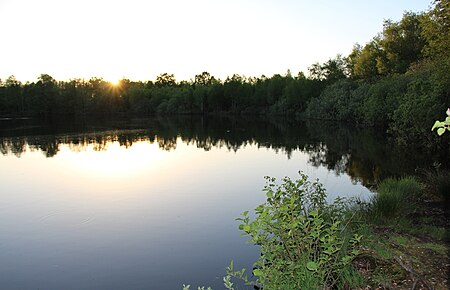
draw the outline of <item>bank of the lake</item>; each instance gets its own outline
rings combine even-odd
[[[373,289],[448,289],[449,285],[450,263],[449,251],[450,239],[449,233],[450,225],[448,201],[450,196],[450,171],[433,170],[422,172],[415,177],[405,177],[398,179],[387,179],[380,183],[371,204],[363,218],[367,225],[360,228],[359,233],[365,237],[360,254],[352,263],[365,280],[364,286],[368,285]]]
[[[268,178],[265,190],[267,197],[266,202],[255,208],[255,217],[249,215],[247,211],[242,214],[240,228],[250,240],[261,247],[261,255],[254,264],[252,271],[236,270],[231,263],[224,278],[224,288],[235,290],[234,281],[244,281],[258,289],[440,289],[448,289],[450,264],[449,250],[450,238],[449,234],[450,224],[448,205],[450,193],[450,171],[427,171],[420,180],[416,177],[390,178],[380,183],[376,193],[368,203],[357,200],[338,200],[331,204],[324,204],[325,193],[320,184],[312,181],[302,172],[297,180],[286,178],[278,182],[273,178]],[[191,286],[183,286],[185,290]]]

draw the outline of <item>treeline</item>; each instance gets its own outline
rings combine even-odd
[[[3,116],[7,115],[14,116],[30,115],[43,117],[57,115],[62,113],[66,115],[112,115],[121,114],[137,116],[147,116],[157,114],[172,114],[227,113],[290,114],[304,111],[309,100],[314,97],[318,97],[323,86],[322,81],[309,79],[302,74],[294,77],[289,73],[285,75],[275,75],[269,78],[263,76],[259,78],[247,78],[236,74],[222,81],[210,75],[207,71],[195,76],[195,80],[177,82],[174,75],[166,73],[159,75],[154,82],[131,81],[126,79],[120,80],[118,84],[113,84],[100,78],[82,79],[73,79],[67,82],[57,81],[48,75],[44,74],[39,77],[37,82],[22,84],[12,76],[0,84],[0,112]]]
[[[246,77],[236,74],[223,81],[206,72],[196,75],[193,80],[178,82],[173,74],[163,73],[154,81],[132,81],[124,79],[115,85],[100,78],[85,79],[74,79],[65,82],[57,81],[47,74],[40,75],[37,82],[21,83],[12,76],[0,83],[0,117],[27,116],[50,117],[63,114],[70,117],[79,116],[148,116],[156,114],[204,114],[211,113],[244,114],[279,114],[321,119],[342,120],[371,126],[376,125],[385,127],[395,134],[405,136],[407,141],[410,136],[424,136],[433,121],[441,116],[449,104],[450,96],[450,0],[438,0],[433,2],[429,11],[421,13],[405,13],[400,21],[385,21],[382,32],[363,46],[357,44],[348,56],[339,55],[322,64],[318,63],[311,65],[308,76],[300,73],[294,77],[289,71],[284,75],[277,74],[270,77]]]

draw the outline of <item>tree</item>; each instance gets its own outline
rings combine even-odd
[[[345,60],[347,64],[347,68],[349,75],[349,76],[354,77],[355,75],[355,71],[354,73],[356,63],[358,60],[362,52],[363,47],[360,44],[356,43],[353,47],[352,51],[345,59]]]
[[[390,20],[385,21],[382,35],[379,41],[379,43],[382,53],[377,60],[377,67],[379,74],[386,75],[394,73],[404,73],[412,63],[414,63],[422,58],[422,51],[426,43],[422,30],[423,14],[417,14],[410,12],[406,12],[400,22],[394,22]]]
[[[2,88],[3,92],[1,96],[1,104],[3,108],[0,107],[0,109],[13,114],[23,114],[24,106],[24,102],[22,92],[22,86],[21,82],[16,79],[12,74],[11,76],[6,79],[4,83]]]
[[[342,57],[339,53],[334,59],[330,59],[324,64],[315,63],[310,67],[308,69],[310,77],[313,80],[328,81],[326,82],[332,83],[342,79],[346,78],[348,74],[347,63],[346,59]]]
[[[424,48],[424,53],[428,56],[435,58],[437,58],[442,55],[448,56],[450,49],[450,0],[434,0],[434,8],[429,11],[425,16],[422,22],[423,31],[423,35],[427,42],[426,46]]]
[[[202,86],[206,86],[211,84],[215,79],[214,77],[209,74],[211,73],[206,72],[202,72],[202,73],[195,76],[194,84],[197,86],[199,85]]]
[[[157,76],[155,84],[160,87],[169,86],[175,86],[176,84],[176,80],[174,74],[163,73]]]
[[[207,99],[211,97],[211,92],[210,88],[213,83],[215,82],[215,78],[212,76],[207,72],[202,72],[202,73],[195,76],[194,85],[194,95],[196,102],[200,108],[200,112],[203,113],[207,112],[209,103]]]
[[[57,84],[54,78],[47,74],[41,74],[38,78],[38,82],[36,82],[35,87],[33,98],[33,106],[35,111],[38,115],[42,117],[46,116],[46,117],[50,116],[56,112],[56,96],[58,92],[57,89]]]
[[[237,74],[233,74],[232,78],[227,77],[224,84],[224,98],[226,99],[226,103],[225,108],[230,109],[235,112],[240,108],[242,110],[242,104],[244,97],[244,86],[245,78]]]
[[[378,39],[374,38],[371,42],[365,45],[360,51],[354,49],[351,55],[352,67],[352,76],[356,78],[369,79],[378,76],[379,74],[377,66],[378,60],[381,54],[381,51],[378,44]],[[359,47],[355,49],[360,49]]]

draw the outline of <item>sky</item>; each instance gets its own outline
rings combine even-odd
[[[295,75],[300,71],[307,72],[307,68],[316,62],[324,62],[338,54],[348,55],[355,43],[365,44],[382,31],[383,21],[387,19],[399,21],[405,11],[427,11],[432,0],[253,0],[38,0],[0,0],[0,80],[12,75],[21,81],[36,81],[39,75],[45,73],[58,80],[77,78],[101,77],[113,82],[123,78],[134,80],[154,80],[161,73],[173,73],[178,81],[191,79],[205,71],[222,80],[236,73],[249,77],[262,75],[285,74],[288,69]]]

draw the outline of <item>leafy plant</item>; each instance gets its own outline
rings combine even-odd
[[[443,121],[436,121],[431,130],[433,131],[433,130],[437,128],[437,134],[440,136],[445,133],[446,130],[450,131],[450,108],[448,108],[446,112],[447,116],[445,120]]]
[[[234,285],[231,281],[231,275],[226,275],[228,276],[223,277],[223,281],[224,283],[225,289],[232,290],[234,290],[233,285]],[[205,288],[204,286],[200,287],[201,286],[197,287],[197,290],[212,290],[212,288],[210,287]],[[183,290],[190,290],[190,285],[187,285],[183,284]],[[228,267],[227,270],[229,269]]]
[[[311,183],[306,175],[300,172],[300,178],[295,180],[285,177],[281,185],[276,185],[276,178],[266,177],[267,184],[264,188],[268,200],[255,209],[256,217],[252,221],[246,210],[238,220],[242,222],[240,228],[247,236],[251,237],[250,241],[261,247],[261,256],[254,264],[253,275],[258,278],[251,282],[244,275],[245,270],[233,272],[231,263],[228,274],[242,279],[246,282],[254,284],[265,289],[327,289],[338,284],[344,285],[342,271],[347,268],[355,256],[359,254],[357,247],[362,237],[356,234],[351,237],[347,226],[349,222],[349,218],[341,219],[347,215],[327,214],[330,210],[330,206],[326,204],[326,193],[322,185],[317,181]],[[336,213],[336,205],[332,209]]]
[[[203,287],[198,287],[197,290],[213,290],[212,289],[211,287],[208,287],[205,289],[205,287],[201,286]],[[190,285],[184,285],[183,283],[183,290],[190,290]]]

